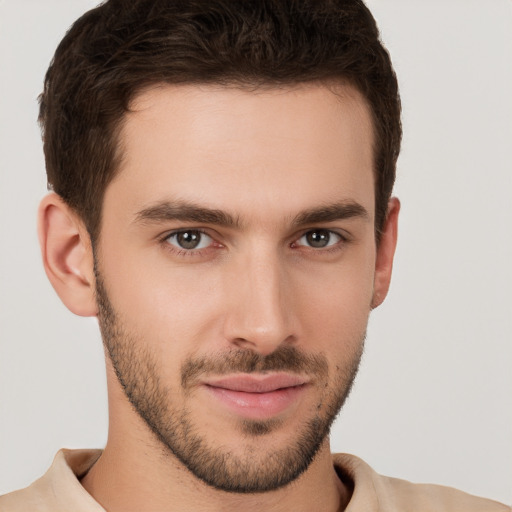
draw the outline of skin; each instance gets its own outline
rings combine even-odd
[[[41,203],[39,230],[45,269],[59,295],[71,311],[84,316],[99,316],[103,333],[114,337],[118,347],[131,347],[128,359],[148,357],[168,400],[161,408],[164,422],[186,410],[191,424],[207,446],[229,453],[236,464],[267,468],[271,455],[293,444],[309,419],[328,416],[328,410],[348,389],[360,356],[369,313],[384,300],[388,290],[397,235],[398,200],[391,199],[380,245],[376,247],[374,227],[373,133],[369,111],[360,93],[347,86],[328,87],[316,84],[291,88],[254,91],[212,86],[158,86],[140,93],[126,117],[121,136],[123,156],[120,172],[106,189],[100,238],[96,246],[96,273],[90,240],[81,220],[53,193]],[[106,450],[81,483],[109,511],[156,510],[160,511],[269,510],[343,510],[350,498],[348,486],[336,476],[326,436],[310,466],[292,483],[268,492],[241,494],[215,489],[186,469],[133,408],[115,372],[107,350],[107,366],[110,426]],[[221,370],[203,374],[185,390],[181,378],[185,363],[198,360],[213,361],[243,352],[265,357],[291,349],[326,362],[325,372],[301,371],[309,380],[296,399],[276,414],[264,415],[267,431],[258,435],[248,434],[244,414],[230,410],[203,383]],[[238,222],[227,224],[217,219],[187,220],[171,218],[168,211],[183,203],[221,212]],[[105,310],[96,302],[97,276],[115,314],[118,340],[105,327]],[[179,248],[175,230],[204,230],[200,249]],[[341,205],[358,212],[318,221],[318,211],[329,205]],[[310,246],[312,231],[330,237],[327,247]],[[256,376],[273,374],[262,370]]]

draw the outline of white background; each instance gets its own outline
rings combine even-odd
[[[369,462],[378,472],[415,481],[442,483],[512,504],[512,161],[512,2],[506,0],[373,0],[368,1],[381,27],[383,40],[390,49],[399,78],[404,107],[404,142],[396,191],[403,204],[399,244],[393,284],[387,302],[372,315],[364,361],[353,393],[332,432],[333,450],[355,453]],[[74,19],[96,3],[90,0],[0,0],[0,493],[27,485],[46,470],[59,447],[102,447],[106,441],[107,415],[102,345],[94,320],[75,317],[62,306],[46,279],[40,262],[35,226],[36,206],[45,191],[44,165],[38,128],[36,98],[42,87],[43,76],[56,45]]]

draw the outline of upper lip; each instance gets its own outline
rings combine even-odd
[[[263,393],[270,392],[285,388],[300,386],[308,383],[308,379],[302,376],[298,375],[282,373],[275,373],[273,374],[241,374],[209,379],[205,380],[203,383],[208,386],[234,391],[253,393]]]

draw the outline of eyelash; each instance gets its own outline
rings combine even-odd
[[[339,251],[349,241],[347,237],[340,233],[336,231],[324,228],[314,228],[308,230],[301,235],[297,240],[298,241],[292,243],[292,245],[296,244],[300,240],[308,235],[308,234],[313,233],[324,232],[329,234],[329,236],[335,235],[340,240],[325,247],[317,248],[305,245],[299,245],[299,247],[303,247],[312,251],[316,253],[320,252],[323,254]]]
[[[180,257],[201,257],[213,249],[225,247],[220,243],[215,241],[215,238],[205,230],[198,228],[187,228],[173,231],[162,236],[159,241],[163,245],[165,249]],[[290,244],[290,247],[302,247],[315,253],[328,254],[342,250],[346,244],[351,240],[345,235],[337,231],[325,228],[313,228],[303,232]],[[212,243],[207,247],[200,249],[181,249],[169,242],[169,239],[182,233],[187,233],[192,232],[207,236],[212,239]],[[316,231],[323,231],[340,238],[339,241],[323,248],[315,248],[297,244],[298,241],[309,233],[312,233]]]
[[[223,245],[215,241],[214,237],[204,230],[199,228],[190,228],[188,229],[182,229],[173,231],[164,235],[160,240],[161,244],[165,247],[165,249],[178,256],[183,257],[198,257],[203,256],[208,251],[212,249],[212,245],[216,244],[220,247]],[[187,233],[192,232],[207,236],[212,239],[213,242],[207,247],[200,249],[187,249],[183,248],[181,249],[176,246],[171,244],[169,240],[172,236],[176,236],[182,233]]]

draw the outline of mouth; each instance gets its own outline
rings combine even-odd
[[[235,375],[204,381],[203,387],[217,403],[226,408],[231,412],[246,419],[263,420],[272,418],[282,413],[296,404],[304,393],[309,383],[308,379],[297,375],[280,373],[276,374]]]

